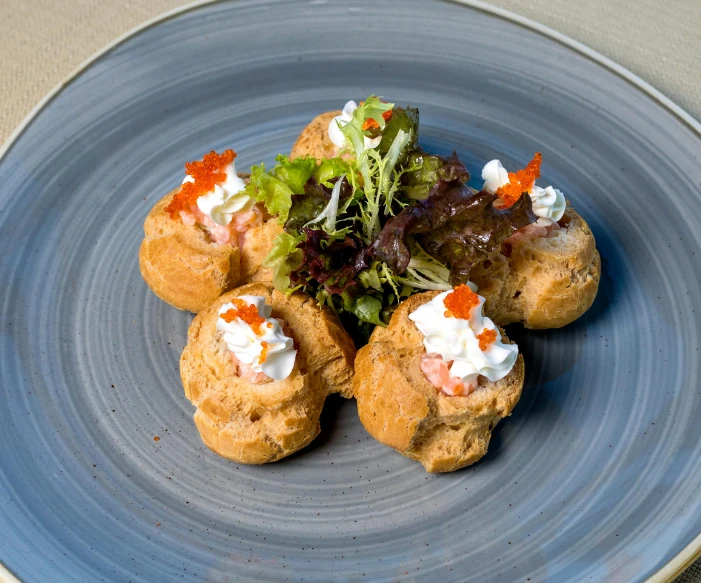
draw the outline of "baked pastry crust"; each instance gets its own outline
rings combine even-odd
[[[589,309],[597,294],[601,271],[601,262],[593,234],[585,220],[569,206],[560,222],[561,228],[548,237],[520,237],[512,244],[508,256],[498,253],[472,271],[470,278],[478,287],[479,293],[485,297],[484,313],[500,326],[521,321],[526,328],[537,329],[559,328],[577,319]]]
[[[313,299],[301,293],[286,295],[277,291],[269,284],[257,282],[239,287],[223,295],[194,318],[188,333],[188,341],[180,360],[181,378],[186,396],[197,408],[193,418],[204,443],[217,454],[240,463],[261,464],[278,460],[308,445],[319,433],[319,417],[327,394],[338,392],[348,397],[352,395],[353,363],[356,351],[353,343],[332,312],[318,308]],[[282,319],[291,333],[298,351],[293,371],[285,380],[253,384],[237,376],[231,353],[216,326],[220,306],[241,295],[263,296],[272,307],[272,316]]]
[[[318,159],[332,158],[337,156],[339,152],[339,148],[331,141],[328,135],[328,128],[331,120],[342,112],[339,110],[323,113],[314,118],[303,130],[294,144],[290,154],[291,159],[308,155],[312,156]]]
[[[139,257],[140,270],[144,279],[153,292],[160,298],[176,308],[196,313],[207,307],[221,295],[242,282],[266,280],[271,278],[270,270],[261,268],[261,262],[272,247],[273,239],[283,230],[273,219],[248,231],[242,248],[228,244],[212,243],[206,232],[195,225],[186,225],[180,220],[173,220],[165,209],[179,189],[175,189],[158,201],[150,211],[144,223],[144,238],[140,246]]]
[[[420,361],[424,351],[422,334],[408,317],[417,307],[429,301],[441,292],[427,292],[412,296],[400,304],[394,313],[387,328],[377,327],[371,336],[369,344],[359,350],[355,362],[354,389],[360,420],[371,435],[380,442],[421,463],[428,472],[449,472],[473,464],[486,454],[492,431],[500,419],[511,414],[520,397],[524,380],[524,359],[520,354],[511,372],[504,378],[494,383],[481,376],[478,389],[465,397],[452,397],[442,394],[428,382],[420,368]],[[509,342],[501,330],[503,341]]]

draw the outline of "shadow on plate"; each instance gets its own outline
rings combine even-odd
[[[295,462],[299,458],[304,456],[311,455],[315,452],[327,449],[329,443],[337,439],[342,431],[339,421],[341,415],[341,411],[345,408],[351,407],[355,409],[355,399],[346,399],[338,395],[332,395],[327,398],[320,416],[320,423],[321,427],[319,435],[306,447],[275,463],[280,466],[290,462]],[[357,419],[357,414],[354,410],[353,414]]]

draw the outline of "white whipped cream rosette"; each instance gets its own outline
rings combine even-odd
[[[564,213],[566,206],[565,196],[561,191],[550,186],[542,188],[534,184],[528,192],[532,202],[532,209],[534,214],[539,217],[536,223],[542,226],[547,226],[560,220]],[[494,194],[500,187],[504,186],[510,182],[507,171],[499,160],[495,159],[487,163],[482,170],[483,189]]]
[[[446,315],[448,311],[443,301],[453,291],[448,291],[438,295],[412,312],[409,317],[415,324],[424,337],[423,344],[427,353],[440,355],[445,362],[452,362],[450,369],[451,375],[459,379],[467,386],[475,386],[480,375],[494,382],[503,378],[512,370],[518,355],[518,347],[514,344],[505,344],[501,342],[501,334],[492,320],[481,313],[485,299],[478,295],[479,303],[471,309],[469,320]],[[483,334],[485,330],[496,332],[496,339],[489,343],[484,351],[480,346],[479,334]]]
[[[202,213],[211,219],[217,226],[225,226],[230,223],[235,213],[250,208],[253,204],[251,197],[245,193],[245,182],[237,174],[234,161],[221,168],[221,172],[226,174],[226,180],[221,184],[215,185],[213,189],[197,198],[197,206]],[[182,183],[194,182],[194,178],[188,174]]]
[[[253,372],[263,373],[274,380],[282,380],[288,377],[293,370],[296,356],[293,339],[285,335],[280,320],[271,317],[272,307],[266,303],[264,297],[243,295],[238,298],[257,309],[259,316],[265,320],[256,331],[249,323],[237,317],[228,322],[221,316],[232,309],[236,311],[237,307],[233,302],[224,303],[219,309],[219,317],[216,325],[217,329],[223,332],[223,338],[229,348],[241,363],[251,366]]]

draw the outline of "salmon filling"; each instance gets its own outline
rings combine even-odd
[[[512,246],[524,239],[531,239],[552,237],[561,227],[557,222],[554,222],[547,226],[542,226],[535,223],[530,224],[515,231],[510,237],[503,241],[502,246],[502,254],[508,257],[511,255]]]
[[[252,384],[263,384],[273,380],[263,372],[257,372],[253,370],[253,365],[242,363],[232,350],[230,354],[235,367],[235,374],[240,378]],[[289,328],[283,320],[277,319],[280,323],[285,334],[286,335],[292,337],[292,335]],[[266,353],[261,355],[263,362],[265,359]],[[265,352],[267,352],[264,347]]]
[[[476,389],[476,383],[467,385],[458,378],[452,375],[449,368],[453,361],[446,362],[439,354],[429,354],[423,353],[421,360],[420,367],[426,378],[432,385],[446,395],[451,396],[467,396]]]
[[[230,223],[224,226],[217,225],[211,218],[203,213],[196,205],[192,205],[189,211],[181,210],[179,213],[184,224],[190,226],[198,225],[207,231],[212,241],[218,244],[229,244],[233,246],[241,247],[245,239],[246,232],[252,228],[263,224],[264,220],[263,212],[257,205],[248,210],[245,210],[234,214]]]
[[[251,364],[242,363],[236,356],[233,351],[230,351],[231,357],[236,368],[236,375],[247,382],[254,384],[261,384],[272,380],[269,376],[262,372],[255,372]]]

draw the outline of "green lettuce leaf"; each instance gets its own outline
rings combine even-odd
[[[301,231],[305,224],[320,214],[328,203],[330,197],[325,192],[321,191],[318,193],[312,193],[292,196],[292,205],[290,209],[288,218],[284,225],[284,229],[288,232],[297,233]]]
[[[375,266],[373,264],[372,268],[365,269],[358,274],[358,281],[366,288],[372,288],[376,290],[382,290],[382,284],[379,275]]]
[[[304,186],[308,180],[314,173],[317,167],[315,158],[310,156],[301,157],[290,160],[285,155],[277,155],[276,160],[277,164],[270,172],[274,177],[283,182],[292,190],[294,194],[300,194],[304,192]]]
[[[418,109],[412,108],[394,107],[392,111],[392,116],[387,122],[382,135],[382,139],[377,149],[381,156],[387,155],[398,133],[402,131],[406,134],[410,135],[411,139],[402,157],[398,160],[400,164],[404,164],[406,160],[406,152],[414,148],[418,140],[419,118],[419,113]]]
[[[301,250],[297,248],[298,243],[302,240],[301,236],[294,236],[284,232],[277,236],[273,243],[273,247],[262,263],[263,267],[269,268],[273,270],[272,282],[276,289],[283,291],[294,291],[290,286],[290,273],[301,266],[303,259],[303,254]]]
[[[383,309],[383,305],[380,300],[370,295],[364,295],[357,297],[351,297],[344,294],[343,298],[344,302],[343,306],[346,311],[353,314],[362,322],[377,325],[384,325],[380,319],[380,315]]]
[[[255,200],[264,204],[268,212],[272,215],[276,217],[278,222],[283,224],[287,218],[292,202],[293,191],[287,184],[268,173],[265,168],[264,163],[259,166],[252,166],[251,171],[250,181],[246,188],[246,193]]]
[[[415,200],[424,200],[428,197],[429,193],[440,179],[447,182],[458,181],[464,184],[470,179],[470,175],[463,163],[458,157],[455,150],[451,156],[444,156],[429,154],[418,148],[408,152],[407,167],[414,169],[404,173],[401,178],[400,190],[408,197]]]
[[[330,186],[329,181],[333,178],[344,174],[349,175],[353,173],[354,164],[339,158],[323,159],[314,171],[313,175],[317,183]]]
[[[267,172],[264,164],[252,167],[250,181],[246,188],[246,193],[256,200],[263,203],[270,214],[276,217],[278,222],[283,225],[287,219],[292,203],[292,195],[303,193],[305,184],[316,168],[316,160],[311,157],[304,157],[291,160],[280,154],[276,159],[277,164],[271,171]]]

